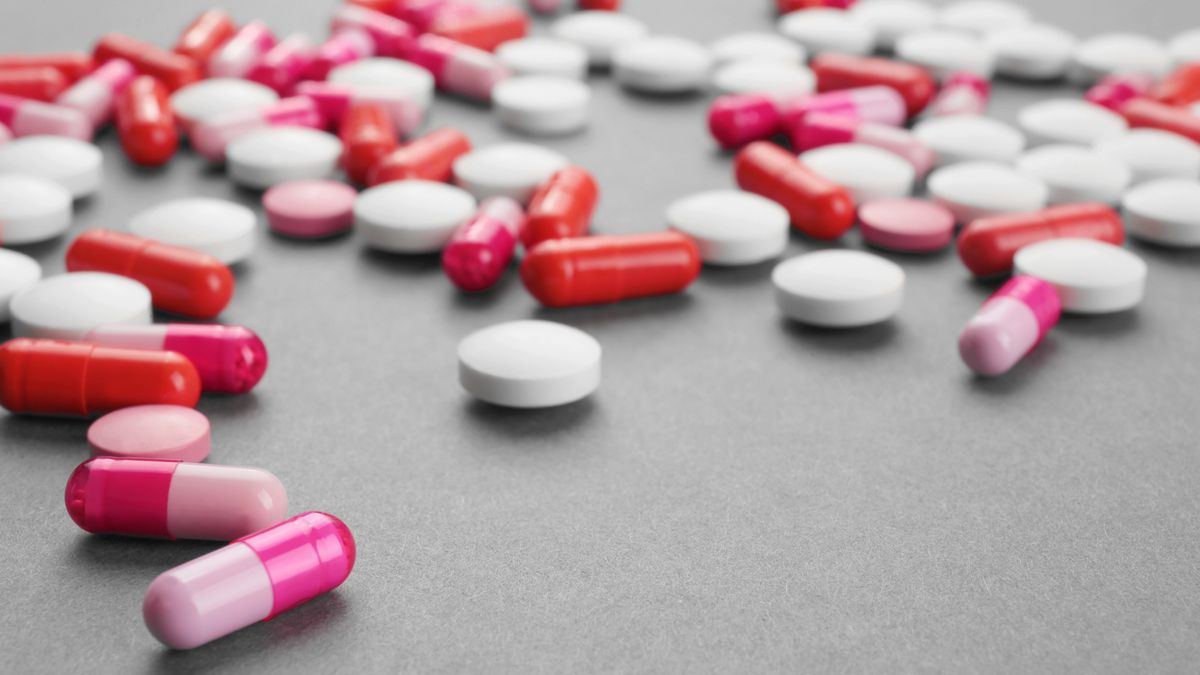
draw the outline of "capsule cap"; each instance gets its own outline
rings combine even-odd
[[[307,512],[276,525],[238,540],[252,549],[264,565],[272,586],[274,601],[269,619],[339,586],[350,575],[356,560],[356,545],[351,532],[343,522],[334,516],[319,512]]]
[[[92,533],[107,533],[166,538],[173,538],[168,528],[167,507],[171,481],[179,463],[173,460],[135,459],[97,457],[87,460],[78,466],[69,478],[65,492],[66,509],[71,518],[80,528]]]

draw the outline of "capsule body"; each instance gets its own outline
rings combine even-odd
[[[53,101],[66,90],[69,84],[65,77],[57,69],[47,66],[35,66],[0,70],[0,93],[47,102]]]
[[[483,11],[477,4],[468,0],[395,0],[391,11],[399,18],[409,23],[418,31],[422,33],[430,31],[438,20],[443,19],[464,18],[476,15]]]
[[[201,76],[199,65],[188,57],[133,38],[119,33],[109,33],[102,37],[95,47],[94,58],[98,65],[114,58],[122,58],[129,62],[141,74],[153,76],[165,85],[170,92],[199,80]]]
[[[530,0],[529,4],[531,9],[535,12],[542,14],[550,14],[558,12],[561,8],[562,4],[562,0]]]
[[[444,37],[432,34],[424,34],[413,41],[403,57],[407,60],[426,69],[434,76],[437,86],[444,91],[471,98],[489,100],[493,89],[496,84],[509,76],[509,72],[493,54]]]
[[[349,575],[355,563],[355,542],[348,528],[335,517],[320,512],[307,512],[266,529],[244,537],[220,549],[160,574],[149,586],[143,605],[143,614],[148,630],[160,641],[173,649],[191,649],[287,611],[339,586]]]
[[[0,71],[14,68],[47,66],[55,68],[65,77],[68,82],[75,82],[93,70],[94,62],[90,54],[74,52],[57,52],[37,54],[14,54],[0,55]]]
[[[348,27],[339,30],[317,48],[312,61],[305,74],[306,78],[314,80],[324,80],[333,68],[372,56],[375,51],[375,42],[366,31],[358,28]]]
[[[313,63],[316,56],[315,50],[308,37],[302,34],[293,34],[273,46],[245,75],[246,79],[257,82],[271,88],[281,95],[287,95]]]
[[[184,356],[173,352],[118,349],[73,342],[19,338],[0,345],[0,405],[14,413],[88,417],[131,406],[147,404],[166,404],[195,407],[201,391],[197,370]]]
[[[269,27],[259,21],[254,21],[244,25],[235,35],[211,55],[207,63],[207,72],[210,77],[222,77],[237,78],[244,77],[276,43],[276,37]]]
[[[528,253],[521,266],[521,275],[525,286],[538,301],[549,307],[566,307],[615,302],[626,299],[681,292],[694,281],[700,272],[701,259],[698,247],[688,236],[675,232],[644,234],[586,237],[545,241]]]
[[[357,104],[352,106],[341,122],[339,135],[344,147],[343,165],[348,177],[356,184],[366,184],[370,169],[385,156],[397,147],[398,141],[390,116],[384,108],[373,104]]]
[[[157,242],[130,234],[106,230],[91,230],[79,236],[67,250],[66,265],[68,271],[103,271],[132,278],[144,284],[150,290],[153,306],[161,310],[199,319],[211,319],[226,307],[232,297],[235,285],[233,276],[228,267],[212,256],[189,249]]]
[[[465,291],[483,291],[493,286],[501,277],[514,256],[516,245],[526,221],[525,215],[518,203],[508,197],[493,197],[483,202],[474,217],[458,228],[443,251],[442,263],[446,275],[456,286]]]
[[[536,190],[528,205],[528,221],[524,231],[523,243],[528,250],[545,240],[579,237],[587,233],[599,196],[597,183],[590,173],[580,167],[570,166],[558,171]]]
[[[1056,206],[1032,213],[1011,214],[980,218],[969,223],[960,233],[957,244],[959,257],[967,268],[978,277],[1011,272],[1014,254],[1023,247],[1044,240],[1060,238],[1089,238],[1117,245],[1124,242],[1124,231],[1121,218],[1111,207],[1097,202]]]
[[[786,14],[795,11],[820,8],[843,9],[847,9],[851,7],[855,4],[856,0],[776,0],[776,5],[777,9],[780,14]]]
[[[909,117],[917,115],[930,103],[936,91],[936,82],[926,70],[916,65],[880,58],[828,53],[817,56],[810,65],[817,79],[817,91],[823,92],[878,85],[888,86],[897,91],[904,99]]]
[[[346,114],[352,106],[366,104],[378,106],[386,111],[396,133],[403,136],[411,133],[420,126],[423,116],[421,105],[399,90],[386,87],[329,82],[305,81],[297,85],[295,94],[311,98],[324,118],[334,125],[340,126]]]
[[[971,73],[959,72],[951,75],[944,83],[930,107],[930,113],[935,116],[947,116],[965,114],[982,115],[986,113],[991,91],[990,81]]]
[[[87,141],[92,139],[93,127],[84,114],[75,109],[60,105],[47,103],[4,94],[0,94],[0,123],[9,128],[15,137],[34,135],[60,135]]]
[[[1132,128],[1153,128],[1172,132],[1190,139],[1200,144],[1200,115],[1194,114],[1188,109],[1171,106],[1148,98],[1135,98],[1119,110]]]
[[[767,139],[781,130],[782,120],[777,104],[771,97],[761,94],[734,94],[719,97],[711,104],[708,115],[708,124],[711,135],[723,147],[731,149],[740,147],[754,141]]]
[[[174,47],[174,51],[190,58],[198,64],[204,65],[219,48],[236,34],[237,28],[232,19],[227,13],[219,9],[212,9],[202,13],[186,27],[180,35]]]
[[[112,116],[117,95],[125,89],[136,75],[136,71],[127,60],[116,58],[105,63],[89,74],[83,77],[56,99],[58,105],[75,109],[84,115],[96,130],[108,122]]]
[[[801,163],[794,155],[769,142],[759,141],[748,146],[739,152],[735,160],[735,175],[738,185],[744,190],[758,194],[779,203],[788,211],[793,227],[815,238],[829,240],[838,238],[853,225],[855,218],[855,203],[846,189],[816,174]]]
[[[904,123],[907,113],[905,101],[897,91],[887,86],[876,85],[841,90],[799,97],[785,102],[781,108],[782,123],[785,128],[790,128],[803,121],[804,117],[811,113],[822,113],[843,115],[863,121],[894,126],[900,126]]]
[[[307,96],[294,96],[276,101],[260,108],[231,110],[225,113],[198,122],[192,128],[190,139],[193,149],[210,161],[224,161],[226,147],[234,140],[244,134],[259,128],[290,125],[323,129],[326,121],[315,101]]]
[[[331,21],[331,32],[335,33],[350,29],[358,29],[364,31],[372,40],[375,54],[385,57],[399,57],[408,47],[417,34],[415,29],[407,22],[384,13],[365,7],[353,5],[343,5],[334,15]]]
[[[586,11],[619,11],[621,4],[621,0],[578,0],[578,9]]]
[[[1143,73],[1115,73],[1104,77],[1087,91],[1084,99],[1095,104],[1100,105],[1116,112],[1120,112],[1124,105],[1135,98],[1149,94],[1154,84],[1154,77]]]
[[[502,43],[525,37],[528,31],[528,15],[523,11],[514,7],[498,7],[491,10],[465,14],[443,13],[430,25],[429,32],[486,51],[492,51]]]
[[[471,151],[471,143],[463,133],[455,129],[444,128],[433,131],[395,150],[380,160],[369,172],[368,183],[373,186],[392,181],[414,179],[446,182],[451,178],[454,160]]]
[[[810,113],[801,123],[791,130],[792,145],[798,151],[802,152],[827,145],[845,143],[859,143],[881,148],[898,155],[912,164],[918,176],[924,176],[936,164],[936,153],[925,145],[906,129],[887,125],[859,121],[855,117],[825,113]]]
[[[87,343],[113,348],[176,352],[182,355],[196,367],[203,392],[237,394],[248,392],[257,385],[265,373],[268,363],[268,353],[262,340],[252,331],[241,326],[170,323],[145,325],[111,325],[93,329],[82,340]]]
[[[174,153],[178,145],[178,128],[166,88],[153,77],[143,75],[136,78],[118,94],[116,108],[116,125],[122,148],[131,161],[142,166],[159,166],[166,163]]]
[[[1158,100],[1169,105],[1178,106],[1187,106],[1200,100],[1200,63],[1186,63],[1179,66],[1160,83],[1154,90],[1154,97]]]
[[[1046,334],[1058,323],[1062,308],[1057,292],[1051,284],[1032,276],[1019,275],[1012,278],[987,300],[980,310],[968,323],[960,335],[958,344],[960,355],[966,365],[978,375],[997,376],[1007,372],[1039,344]]]

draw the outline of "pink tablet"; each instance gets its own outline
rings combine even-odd
[[[859,209],[860,228],[865,242],[880,248],[906,252],[926,252],[940,250],[952,242],[955,218],[948,209],[923,199],[900,199],[885,199],[868,202]]]
[[[193,462],[202,462],[209,454],[211,446],[210,425],[205,415],[191,408],[173,405],[143,405],[121,409],[100,417],[90,426],[87,435],[94,456],[165,459]]]
[[[263,197],[263,204],[270,226],[275,232],[293,237],[314,238],[331,236],[349,230],[353,223],[353,208],[357,195],[356,190],[346,184],[331,180],[318,179],[293,181],[280,184],[267,191]]]

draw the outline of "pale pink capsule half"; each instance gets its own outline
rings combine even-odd
[[[965,327],[959,338],[959,352],[965,364],[978,375],[997,376],[1007,372],[1031,351],[1058,321],[1062,312],[1061,301],[1052,285],[1036,277],[1020,275],[1012,278],[991,297]]]

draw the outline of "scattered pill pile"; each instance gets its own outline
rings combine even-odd
[[[463,0],[352,0],[333,11],[328,39],[280,35],[258,20],[239,25],[223,10],[206,11],[185,27],[171,50],[114,32],[100,37],[92,52],[0,56],[0,245],[25,245],[59,237],[71,226],[73,203],[100,190],[103,166],[92,135],[110,123],[130,163],[159,167],[180,152],[195,152],[262,197],[267,223],[279,236],[322,239],[355,229],[369,248],[400,254],[439,254],[447,279],[464,292],[488,292],[516,261],[526,291],[548,308],[576,307],[682,292],[709,266],[757,265],[783,255],[792,229],[811,239],[835,241],[856,225],[869,248],[912,254],[952,246],[971,275],[1008,279],[966,324],[958,339],[961,359],[977,375],[1000,376],[1014,368],[1066,314],[1121,313],[1141,303],[1148,265],[1123,246],[1127,233],[1165,247],[1200,247],[1200,29],[1184,33],[1167,45],[1135,34],[1114,33],[1081,40],[1005,0],[961,0],[939,10],[921,0],[776,0],[779,33],[737,33],[708,45],[652,30],[620,10],[620,0],[581,0],[543,36],[529,37],[529,15],[516,7]],[[152,580],[143,610],[149,632],[170,647],[187,650],[281,613],[343,583],[355,565],[355,540],[340,519],[312,510],[289,519],[285,487],[265,469],[205,464],[211,449],[209,421],[193,408],[203,393],[248,393],[267,372],[267,348],[250,328],[210,323],[150,323],[154,311],[211,323],[235,296],[233,266],[253,256],[257,215],[246,207],[219,199],[185,198],[148,206],[119,230],[89,230],[66,250],[66,273],[42,279],[39,264],[21,253],[0,248],[0,321],[10,321],[14,338],[0,346],[0,405],[15,414],[96,417],[86,438],[93,454],[66,479],[68,516],[86,532],[233,542]],[[460,129],[425,128],[435,91],[491,105],[500,123],[528,137],[571,135],[591,124],[589,74],[603,72],[631,91],[665,96],[714,91],[707,122],[715,143],[731,152],[735,190],[715,189],[683,197],[667,207],[663,231],[605,236],[588,234],[601,191],[588,169],[535,142],[508,142],[477,148]],[[601,344],[580,330],[549,321],[513,321],[470,334],[458,345],[459,381],[472,396],[496,405],[525,409],[558,406],[588,397],[601,385]],[[791,321],[850,331],[894,318],[904,303],[905,271],[875,252],[828,248],[780,262],[770,277],[779,311]],[[1021,110],[1015,127],[986,116],[993,75],[1034,82],[1067,78],[1081,86],[1079,98],[1042,100]],[[566,9],[559,0],[530,0],[532,11],[550,14]]]

